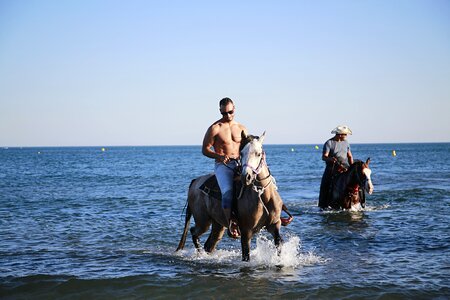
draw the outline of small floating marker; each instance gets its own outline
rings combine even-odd
[[[294,152],[296,150],[293,148],[291,148],[291,152]]]
[[[317,146],[316,144],[315,149],[318,150],[319,148],[318,144]]]
[[[392,150],[392,156],[395,157],[396,157],[396,151],[394,150]]]
[[[106,148],[101,148],[101,151],[104,152],[106,151]]]
[[[38,151],[37,154],[40,155],[41,153],[42,152]]]

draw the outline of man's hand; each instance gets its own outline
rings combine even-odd
[[[231,160],[230,157],[229,157],[226,155],[221,155],[219,160],[223,163],[226,164]]]

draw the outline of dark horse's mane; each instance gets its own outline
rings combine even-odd
[[[362,165],[364,162],[360,160],[356,159],[356,161],[355,159],[353,163],[350,167],[350,168],[354,167],[358,165]]]
[[[360,160],[354,160],[353,164],[350,165],[348,169],[348,170],[341,174],[339,175],[346,175],[344,174],[350,175],[351,172],[355,172],[353,171],[358,168],[358,166],[360,167],[364,165],[364,162]]]
[[[245,138],[243,137],[241,141],[239,151],[241,152],[244,147],[249,143],[255,139],[259,139],[259,136],[249,135],[248,134]]]

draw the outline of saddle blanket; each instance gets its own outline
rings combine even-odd
[[[215,175],[211,173],[211,176],[198,188],[201,190],[206,194],[221,201],[222,198],[220,189]]]

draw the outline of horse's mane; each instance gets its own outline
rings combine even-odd
[[[249,143],[255,139],[259,139],[259,136],[249,135],[247,135],[246,138],[242,138],[240,145],[239,151],[241,152],[244,147]]]
[[[362,165],[364,162],[360,160],[356,159],[356,161],[355,159],[352,165],[350,165],[349,170],[350,168],[352,169],[356,167],[358,165]]]

